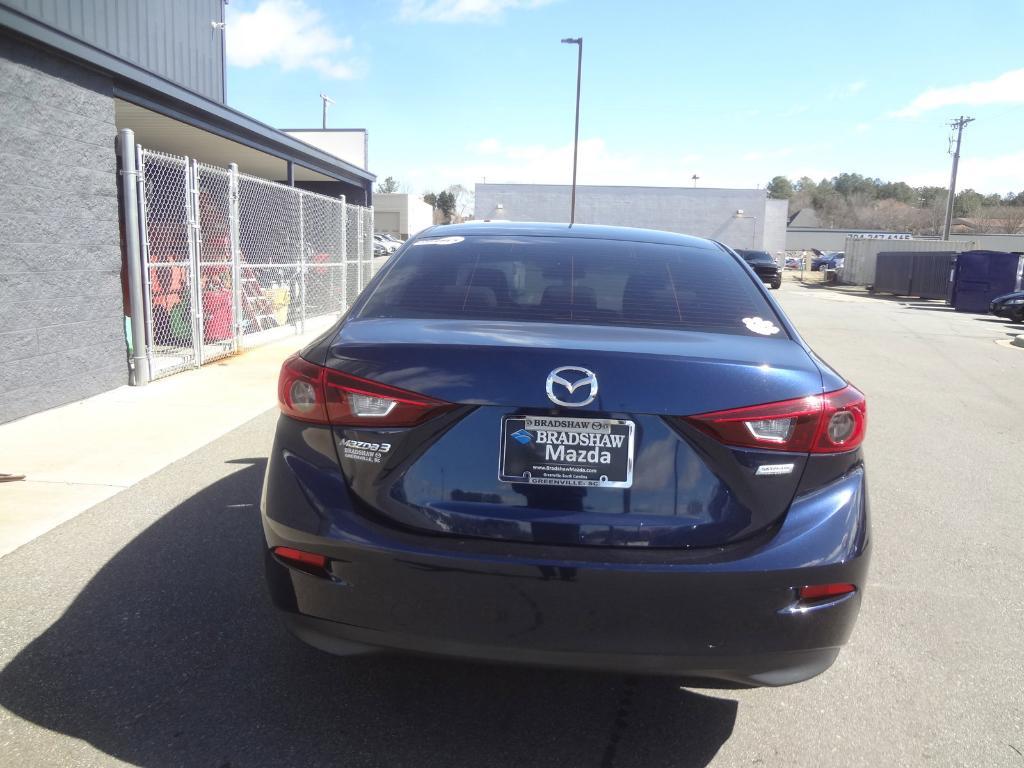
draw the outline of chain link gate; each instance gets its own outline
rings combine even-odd
[[[306,331],[312,320],[324,327],[352,304],[372,274],[373,236],[373,209],[236,172],[235,166],[226,169],[137,147],[137,163],[144,193],[140,196],[140,220],[148,361],[153,379],[198,366],[270,340]]]

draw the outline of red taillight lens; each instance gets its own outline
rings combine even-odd
[[[298,420],[323,424],[328,423],[326,405],[323,390],[323,368],[307,361],[295,354],[285,361],[279,374],[278,395],[279,405],[282,413]]]
[[[744,447],[795,452],[830,453],[852,450],[862,443],[866,428],[866,403],[864,395],[850,385],[842,389],[825,394],[761,405],[714,412],[687,417],[687,421],[726,444]]]
[[[851,450],[862,443],[865,435],[867,423],[866,402],[864,395],[852,386],[848,386],[843,389],[824,395],[822,399],[823,407],[821,425],[812,450],[815,453],[833,453]]]
[[[848,583],[833,583],[831,584],[802,586],[804,587],[799,588],[798,593],[800,600],[808,601],[819,600],[832,597],[836,597],[856,591],[855,585]]]
[[[281,411],[292,418],[304,421],[338,426],[399,427],[413,426],[454,407],[449,403],[319,366],[294,355],[284,362],[279,379],[278,394]]]

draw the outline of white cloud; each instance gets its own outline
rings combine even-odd
[[[871,124],[866,122],[856,123],[854,127],[854,132],[858,134],[863,134],[868,132],[872,128]]]
[[[980,105],[1002,103],[1024,103],[1024,68],[1007,72],[990,81],[982,81],[949,87],[928,89],[918,96],[905,107],[891,114],[896,117],[915,117],[925,112],[952,105]]]
[[[452,22],[493,20],[501,16],[505,10],[532,9],[552,2],[552,0],[402,0],[399,10],[399,19],[408,22],[424,21],[431,22]]]
[[[265,64],[275,64],[284,70],[311,69],[327,77],[338,79],[350,79],[356,77],[356,65],[340,56],[351,51],[353,44],[352,37],[338,37],[328,28],[322,13],[310,7],[302,0],[263,0],[249,12],[228,4],[226,11],[226,51],[228,64],[243,68],[249,68]]]
[[[472,150],[480,154],[487,155],[492,155],[498,153],[500,150],[500,142],[494,138],[487,138],[471,146]]]
[[[995,156],[976,156],[966,155],[961,158],[958,169],[957,186],[958,190],[971,188],[984,193],[1001,192],[1021,189],[1024,176],[1024,151],[1010,154]],[[903,179],[912,186],[930,185],[947,187],[949,182],[949,167],[938,166],[933,169],[903,175]]]
[[[855,94],[859,93],[864,90],[867,84],[863,81],[856,81],[851,83],[847,87],[847,91],[851,94]]]

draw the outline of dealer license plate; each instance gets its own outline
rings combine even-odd
[[[535,416],[505,416],[502,421],[499,479],[506,482],[564,486],[629,488],[632,483],[635,423],[625,420]]]

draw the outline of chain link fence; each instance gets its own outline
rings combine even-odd
[[[147,355],[153,379],[185,370],[285,335],[304,332],[311,321],[325,325],[349,307],[372,275],[373,209],[244,174],[139,147],[138,166],[143,183],[140,215],[143,252]]]

